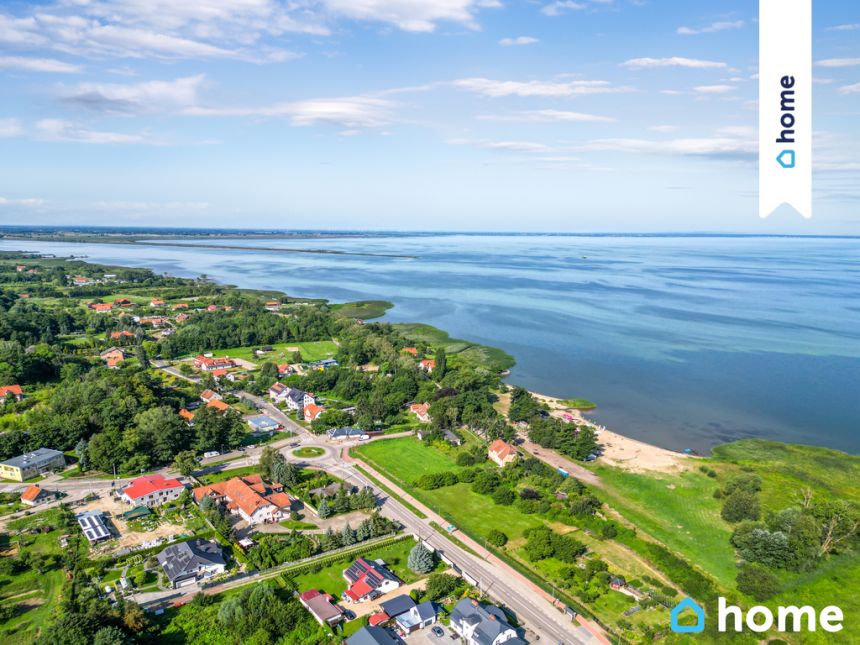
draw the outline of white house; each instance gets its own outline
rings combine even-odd
[[[450,615],[450,628],[454,631],[464,640],[467,645],[499,645],[504,642],[513,645],[518,645],[524,642],[518,638],[516,631],[507,622],[507,618],[502,610],[492,605],[482,605],[477,600],[470,598],[464,598],[457,603]]]

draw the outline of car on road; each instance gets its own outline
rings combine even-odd
[[[444,630],[440,627],[438,626],[434,626],[431,631],[432,631],[433,635],[440,638],[444,636],[445,634]]]

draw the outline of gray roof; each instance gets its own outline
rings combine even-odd
[[[196,574],[198,566],[225,565],[220,544],[201,539],[192,540],[171,545],[157,555],[157,559],[171,582]]]
[[[100,541],[100,540],[109,538],[111,534],[104,521],[102,512],[94,510],[80,513],[75,516],[83,533],[91,543]]]
[[[390,599],[379,604],[382,609],[388,616],[393,618],[408,611],[412,608],[416,606],[416,604],[410,596],[403,594]]]
[[[292,388],[287,392],[286,398],[290,399],[297,403],[303,403],[306,394],[304,391]]]
[[[334,438],[347,437],[359,437],[367,433],[365,431],[359,428],[345,427],[329,430],[328,433],[329,437]]]
[[[390,635],[388,631],[383,628],[376,626],[365,626],[360,629],[346,641],[348,645],[397,645],[397,641]]]
[[[416,610],[420,620],[423,621],[427,620],[435,616],[438,612],[435,604],[431,601],[426,601],[416,606]]]
[[[472,639],[480,645],[492,645],[498,636],[512,627],[507,623],[505,615],[499,608],[492,605],[483,605],[469,598],[464,598],[458,602],[452,611],[450,617],[452,622],[476,626]]]
[[[18,456],[2,462],[2,464],[23,469],[34,467],[40,467],[48,464],[59,456],[63,458],[63,453],[57,450],[46,448],[40,448],[35,451]]]
[[[247,422],[255,429],[274,429],[278,427],[278,422],[267,415],[263,414],[259,414],[247,418]]]

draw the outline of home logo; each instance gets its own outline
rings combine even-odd
[[[704,610],[694,601],[688,597],[680,601],[671,611],[671,630],[676,633],[699,633],[704,630],[705,616]],[[692,610],[696,616],[696,623],[692,625],[682,625],[679,621],[682,613],[687,610]]]

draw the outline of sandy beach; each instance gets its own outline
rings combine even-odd
[[[597,434],[597,438],[604,450],[603,454],[600,458],[601,462],[633,472],[656,471],[668,472],[682,469],[689,465],[690,456],[655,446],[614,432],[592,422],[579,410],[568,407],[558,398],[532,392],[535,398],[549,407],[551,416],[568,420],[573,423],[590,426]]]

